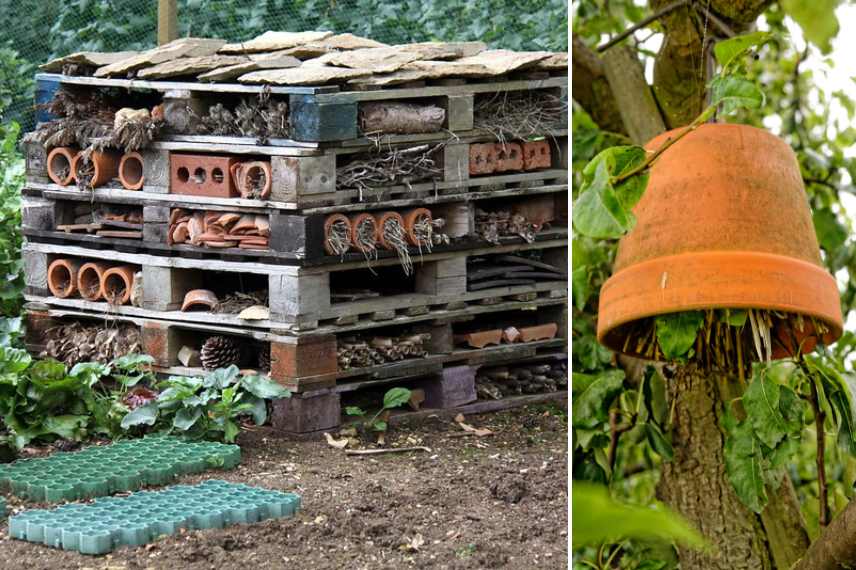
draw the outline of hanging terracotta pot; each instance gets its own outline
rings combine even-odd
[[[349,218],[342,214],[338,213],[327,216],[324,222],[324,247],[326,252],[330,255],[340,255],[348,251],[351,245],[351,237],[352,227]],[[338,233],[339,241],[333,240],[331,238],[334,231]]]
[[[132,266],[125,265],[109,268],[102,276],[102,293],[104,297],[110,304],[117,305],[121,305],[127,303],[130,299],[134,284],[136,269]]]
[[[144,162],[141,154],[137,152],[130,152],[123,155],[119,164],[118,172],[119,180],[123,187],[129,190],[141,190],[145,182],[144,169]]]
[[[636,356],[645,356],[624,345],[630,328],[641,319],[665,314],[707,309],[762,309],[814,317],[829,328],[820,340],[809,318],[797,336],[803,352],[811,351],[819,340],[829,345],[841,335],[843,324],[836,281],[822,266],[814,227],[797,160],[789,145],[766,131],[744,125],[704,124],[666,150],[652,168],[648,188],[634,210],[638,223],[620,242],[614,266],[614,275],[602,286],[599,304],[598,340],[611,349]],[[661,134],[646,146],[651,151],[682,131],[676,130]],[[774,343],[773,358],[785,357],[792,351],[789,344]],[[783,331],[783,320],[771,331],[774,338],[790,337],[795,331]]]
[[[387,224],[398,224],[404,229],[404,218],[398,213],[393,211],[389,211],[381,214],[378,218],[378,243],[384,248],[388,250],[395,250],[395,246],[387,240]]]
[[[82,297],[90,301],[98,301],[102,299],[103,295],[102,286],[103,274],[109,269],[109,265],[99,262],[88,262],[81,266],[77,275],[77,287]]]
[[[55,297],[63,298],[67,298],[73,295],[77,292],[77,275],[82,262],[72,259],[56,259],[50,263],[47,273],[47,280],[48,288]]]
[[[403,217],[404,221],[405,234],[408,242],[414,246],[426,245],[427,241],[416,226],[418,223],[427,221],[429,225],[433,220],[431,211],[426,208],[415,208],[405,213]]]
[[[354,248],[362,253],[367,253],[375,250],[378,239],[378,226],[377,221],[373,215],[365,212],[357,215],[351,218],[351,243]]]
[[[51,150],[47,157],[47,169],[49,178],[55,183],[61,186],[67,186],[74,180],[73,167],[72,167],[74,160],[78,153],[78,150],[70,147],[56,147]]]
[[[89,156],[87,160],[84,160],[84,153],[80,153],[76,155],[72,164],[72,168],[75,180],[78,184],[91,188],[102,186],[117,176],[119,167],[120,156],[117,152],[111,151],[93,151]]]

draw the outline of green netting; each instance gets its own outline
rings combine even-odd
[[[399,43],[434,40],[481,40],[497,48],[565,51],[568,45],[567,1],[558,0],[362,0],[178,0],[179,31],[181,36],[217,37],[232,40],[248,39],[266,30],[318,30],[347,31],[388,43]],[[26,131],[32,124],[32,76],[37,65],[53,57],[83,50],[108,51],[149,48],[156,44],[157,1],[150,0],[7,0],[0,11],[0,22],[3,32],[0,48],[0,111],[5,110],[4,118],[22,122]]]

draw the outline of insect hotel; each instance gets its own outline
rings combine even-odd
[[[158,372],[182,376],[231,365],[269,375],[293,391],[293,397],[275,402],[273,426],[283,432],[306,433],[338,427],[347,404],[397,385],[413,388],[412,413],[434,413],[443,408],[474,412],[567,397],[567,53],[494,51],[479,42],[388,45],[349,34],[268,32],[245,43],[187,37],[141,53],[75,53],[44,64],[37,78],[38,125],[25,139],[27,167],[23,221],[29,349],[69,364],[142,352],[154,356]]]

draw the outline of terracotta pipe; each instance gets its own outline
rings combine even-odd
[[[433,220],[431,211],[426,208],[415,208],[405,213],[403,217],[404,221],[405,234],[408,242],[414,246],[426,245],[425,238],[420,238],[414,226],[421,220],[427,219],[429,223]]]
[[[56,259],[49,265],[47,273],[47,280],[48,288],[55,297],[66,298],[74,295],[77,291],[77,277],[81,266],[81,262],[73,259]]]
[[[253,199],[265,199],[269,197],[272,186],[272,172],[270,162],[262,161],[249,161],[235,164],[230,169],[234,184],[238,190],[242,197]],[[254,196],[253,179],[260,176],[264,177],[264,184],[258,194]]]
[[[352,245],[351,241],[352,227],[351,222],[348,217],[340,213],[328,215],[324,223],[324,247],[326,252],[330,255],[340,255],[346,252]],[[342,251],[335,251],[330,243],[329,237],[335,224],[345,224],[345,235],[348,242],[347,247]]]
[[[109,265],[101,262],[88,262],[81,266],[77,274],[77,287],[82,297],[90,301],[98,301],[103,298],[102,281],[103,274],[109,269]]]
[[[391,220],[396,220],[404,229],[404,218],[398,213],[393,211],[389,211],[381,214],[378,220],[378,243],[384,248],[388,250],[395,250],[394,246],[386,241],[384,229],[387,222]]]
[[[102,186],[117,176],[119,168],[120,156],[116,151],[93,151],[89,156],[88,163],[83,162],[83,152],[76,155],[72,164],[75,181],[81,185],[81,169],[85,164],[91,163],[94,169],[90,179],[86,185],[90,188]]]
[[[108,269],[102,276],[101,285],[103,296],[110,304],[121,305],[128,302],[134,285],[135,279],[136,268],[128,265],[123,265]]]
[[[145,182],[144,167],[144,163],[142,155],[137,152],[131,152],[123,154],[119,165],[118,172],[119,180],[123,187],[129,190],[141,190]]]
[[[194,308],[203,308],[211,312],[215,308],[219,301],[215,293],[209,290],[203,289],[195,289],[186,293],[183,303],[181,307],[181,311],[187,311]]]
[[[67,186],[74,180],[73,169],[73,163],[79,151],[71,147],[55,147],[49,153],[47,157],[47,170],[49,178],[55,183],[61,186]]]
[[[371,214],[363,212],[355,216],[350,219],[351,225],[351,245],[357,250],[363,253],[367,253],[373,251],[376,247],[378,239],[378,226],[376,218]],[[359,239],[360,228],[366,224],[371,224],[371,228],[370,233],[372,246],[368,247],[364,246]]]

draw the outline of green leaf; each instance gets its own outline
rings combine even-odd
[[[671,461],[673,458],[673,449],[671,444],[657,425],[650,422],[645,422],[645,427],[647,439],[653,450],[666,461]]]
[[[849,235],[848,230],[839,222],[838,218],[834,212],[828,209],[815,209],[812,214],[812,218],[815,230],[819,243],[826,251],[831,253],[840,249],[846,241]]]
[[[674,313],[655,317],[656,334],[660,348],[665,358],[669,360],[677,360],[684,357],[694,345],[698,331],[702,327],[704,320],[704,314],[699,311],[688,311],[679,313]]]
[[[406,404],[411,399],[411,392],[409,389],[401,387],[395,387],[386,392],[383,403],[383,409],[392,409]]]
[[[591,428],[607,419],[609,405],[622,389],[625,375],[622,370],[610,370],[596,375],[577,373],[572,373],[572,417],[574,427]]]
[[[660,372],[652,366],[647,366],[645,372],[645,380],[643,384],[643,394],[645,398],[646,405],[654,422],[661,426],[665,424],[668,419],[669,410],[667,401],[665,380]]]
[[[375,431],[380,432],[386,432],[388,428],[387,422],[381,420],[377,420],[379,421],[375,421],[372,425],[372,429]]]
[[[137,371],[142,367],[151,365],[156,361],[151,355],[132,353],[120,357],[113,360],[110,364],[112,367],[120,369],[127,372],[130,371]]]
[[[589,275],[587,266],[582,266],[572,271],[572,290],[575,306],[582,311],[590,297],[592,292],[590,285]]]
[[[224,426],[224,440],[228,443],[233,443],[238,435],[240,430],[238,425],[234,421],[230,420],[226,420]]]
[[[756,513],[760,513],[766,505],[768,498],[766,493],[764,477],[762,471],[760,445],[750,425],[744,421],[740,426],[730,432],[726,440],[724,452],[726,472],[731,483],[741,502]]]
[[[203,383],[204,386],[209,387],[213,387],[219,389],[224,389],[233,384],[239,376],[239,368],[234,365],[228,366],[230,367],[217,369],[205,376]]]
[[[244,376],[239,383],[249,392],[255,396],[265,399],[274,399],[287,398],[291,396],[291,392],[283,386],[267,377],[263,376]]]
[[[748,318],[748,310],[726,309],[725,312],[726,315],[724,320],[729,325],[733,327],[739,328],[744,326]]]
[[[259,426],[264,425],[267,419],[267,404],[265,399],[251,395],[249,398],[244,398],[246,401],[245,406],[247,406],[248,411],[253,418],[255,425]]]
[[[367,413],[360,408],[356,406],[346,406],[345,411],[346,415],[353,416],[363,416]]]
[[[187,431],[196,423],[201,416],[203,411],[201,407],[185,407],[178,410],[173,419],[173,427],[181,431]]]
[[[831,40],[838,34],[839,24],[835,12],[840,0],[781,0],[780,4],[785,13],[800,25],[806,39],[819,47],[824,54],[831,52]]]
[[[681,517],[664,507],[652,508],[636,506],[620,503],[611,498],[606,487],[575,481],[572,486],[572,498],[571,502],[573,526],[572,545],[574,549],[588,545],[597,546],[604,542],[609,543],[619,542],[623,538],[646,540],[657,540],[674,541],[686,546],[698,549],[705,547],[704,539]]]
[[[773,39],[775,34],[768,32],[757,31],[741,35],[725,40],[716,42],[714,48],[714,54],[718,63],[725,69],[737,58],[753,48],[761,45]]]
[[[774,448],[791,431],[779,408],[780,390],[780,385],[768,377],[762,370],[755,374],[753,379],[745,391],[741,401],[746,412],[748,420],[759,440],[770,448]]]
[[[738,108],[758,108],[764,103],[764,96],[757,84],[743,77],[732,75],[714,77],[709,86],[711,93],[713,105],[721,105],[721,113],[726,116]]]
[[[42,423],[42,429],[43,433],[51,433],[57,435],[62,438],[73,440],[79,440],[83,436],[90,417],[86,415],[58,415],[45,417]]]
[[[158,405],[153,402],[139,407],[128,413],[122,420],[120,425],[122,429],[126,430],[134,426],[145,425],[153,425],[157,419],[158,415]]]
[[[616,185],[613,180],[643,163],[647,155],[643,147],[633,146],[615,146],[601,152],[587,164],[583,171],[583,181],[579,196],[573,206],[573,225],[581,235],[601,239],[618,239],[635,226],[635,218],[630,211],[639,200],[647,187],[648,177],[647,171],[631,177]]]

